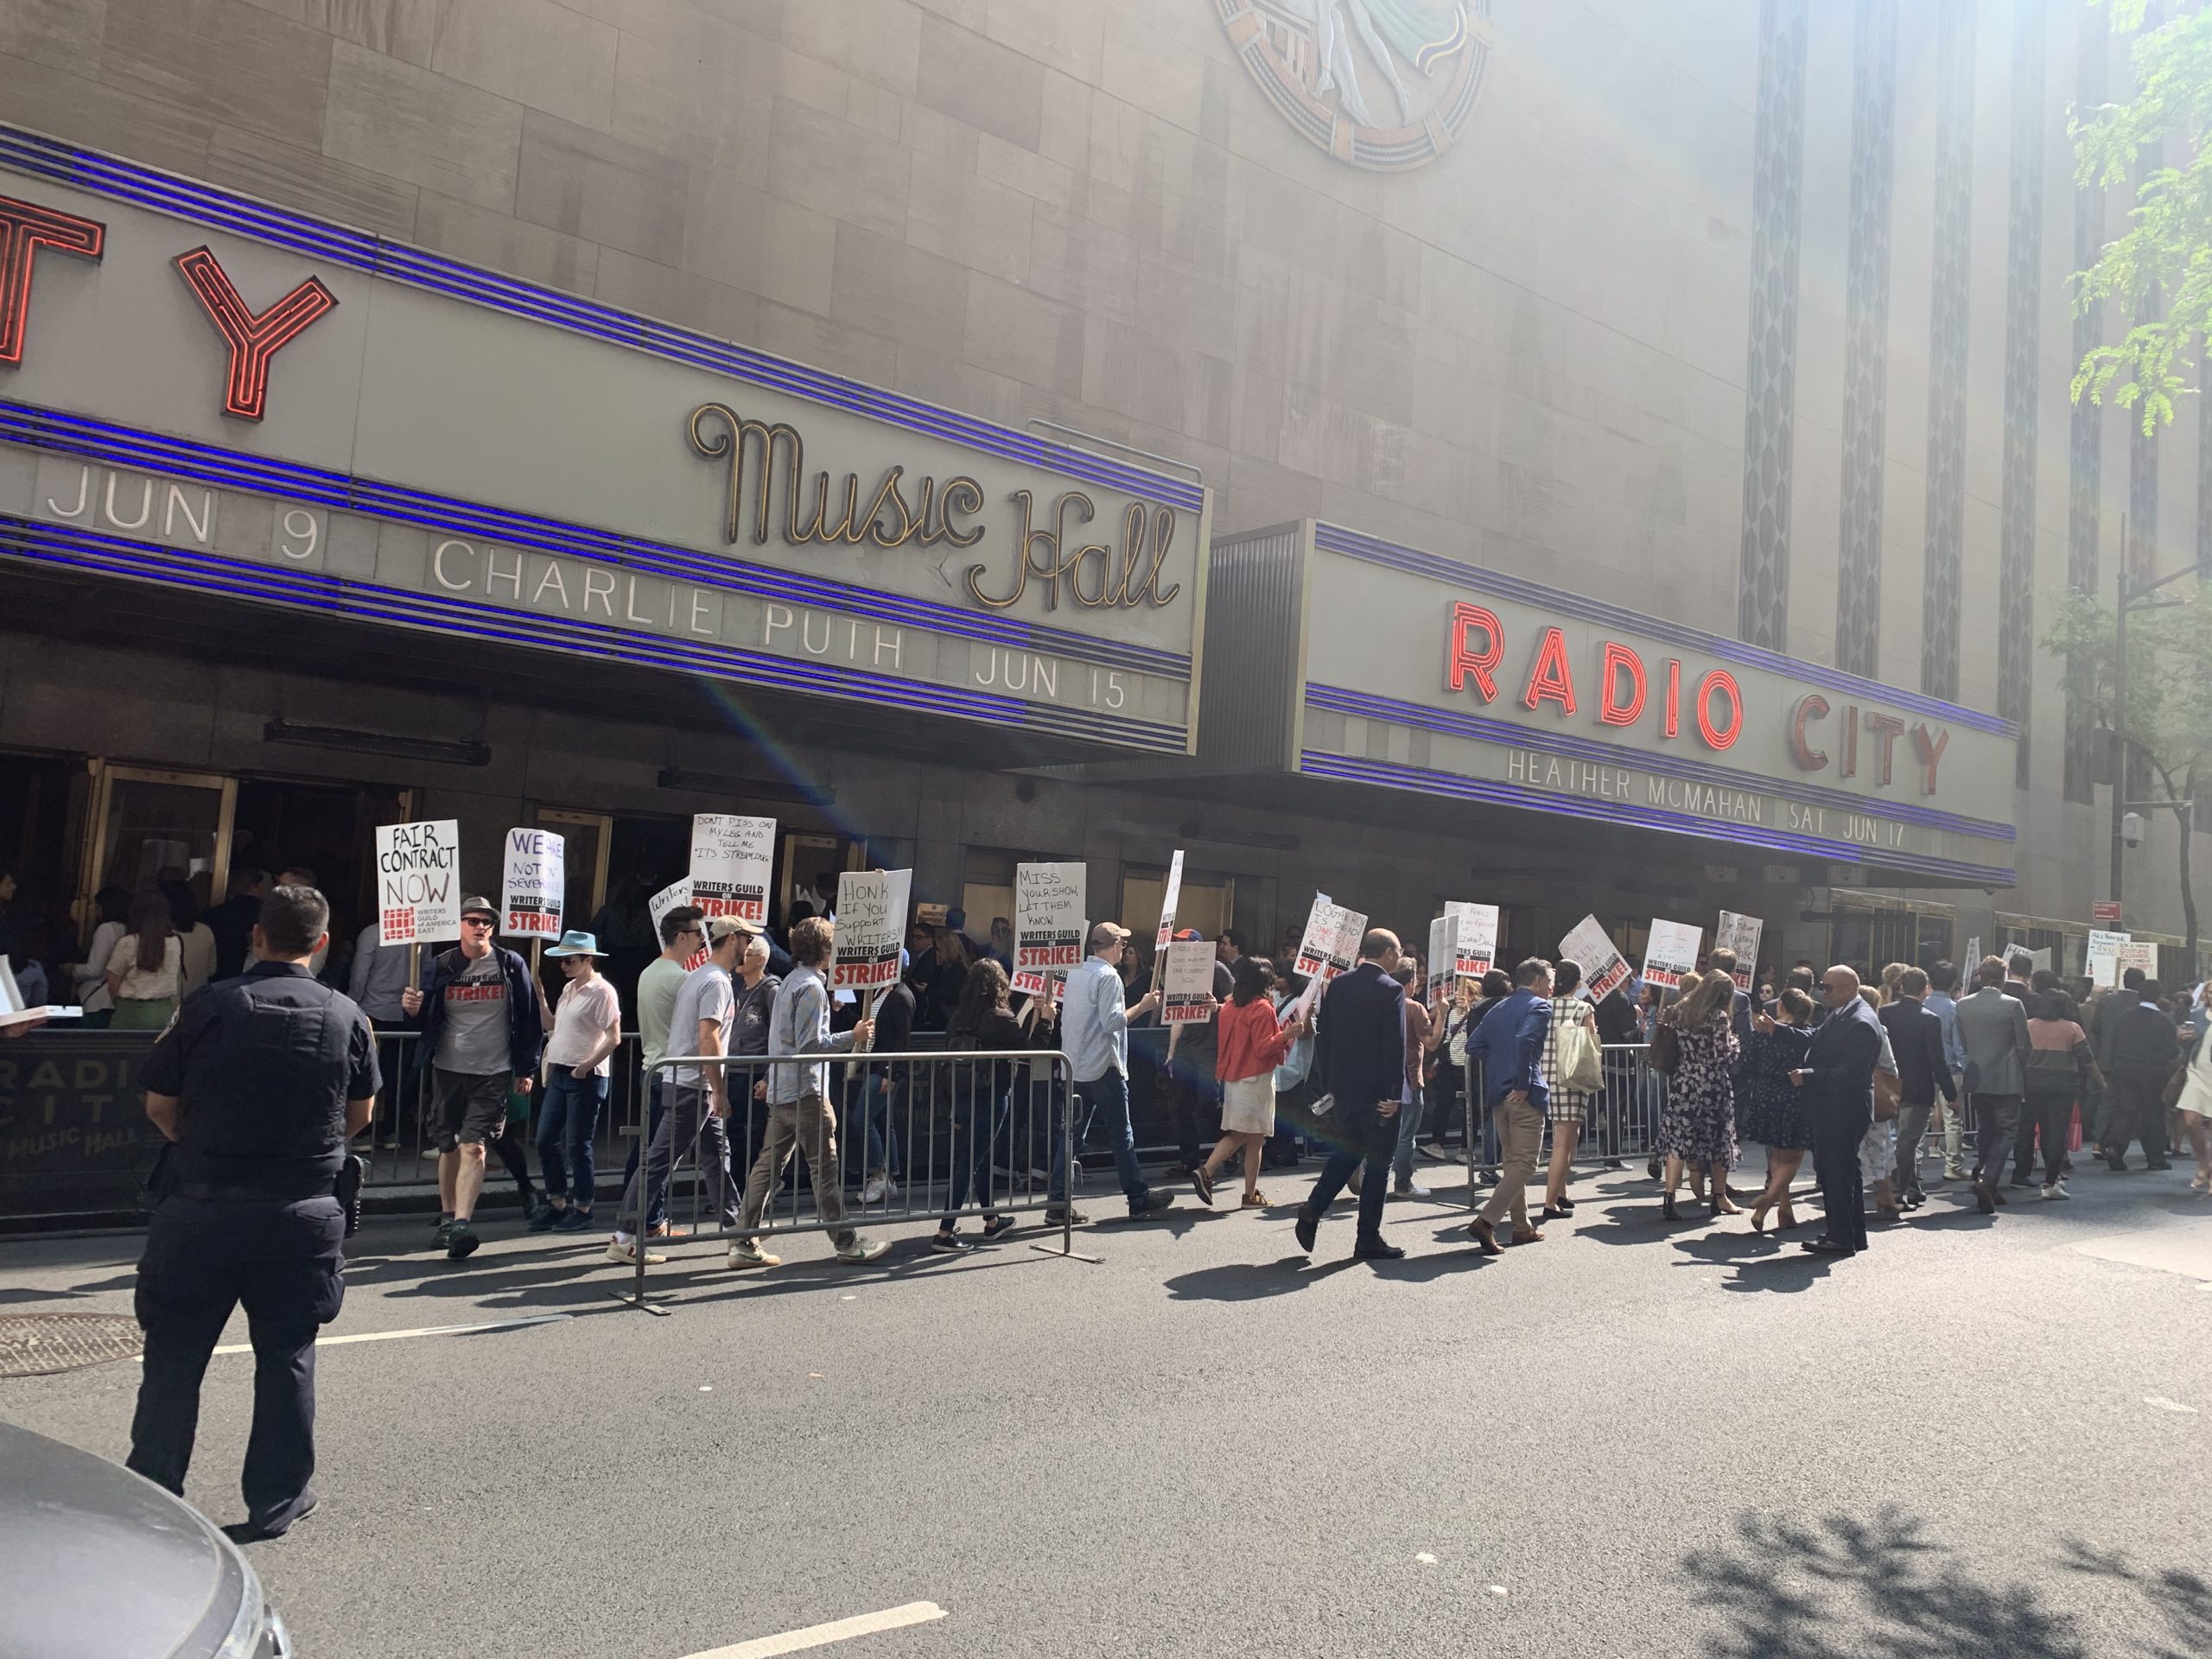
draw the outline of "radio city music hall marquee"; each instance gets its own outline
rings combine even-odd
[[[1210,734],[1208,748],[1242,765],[1277,764],[1312,777],[1697,836],[1797,856],[1993,887],[2012,883],[2014,728],[2000,719],[1497,570],[1325,523],[1305,521],[1217,539],[1213,577],[1258,610],[1254,633],[1281,645],[1246,646],[1236,675],[1289,700],[1294,715],[1282,730],[1258,725],[1249,746]],[[1377,651],[1376,641],[1408,639],[1408,650]]]
[[[0,443],[40,450],[36,485],[0,511],[103,536],[96,558],[46,532],[0,531],[0,553],[531,644],[1153,750],[1187,749],[1207,501],[1200,487],[258,203],[105,158],[38,199],[0,194]],[[291,570],[294,582],[186,571],[176,548]],[[97,196],[81,181],[130,174],[153,183]],[[638,410],[665,410],[665,439],[639,442]],[[21,165],[24,137],[0,126],[0,165]]]
[[[1585,687],[1595,683],[1595,719],[1605,727],[1626,730],[1649,717],[1663,741],[1685,734],[1684,670],[1681,658],[1664,658],[1661,689],[1655,701],[1644,657],[1631,645],[1610,639],[1603,640]],[[1940,763],[1950,741],[1948,728],[1849,703],[1840,711],[1835,776],[1857,778],[1862,722],[1873,759],[1869,772],[1883,788],[1894,782],[1897,744],[1908,738],[1922,794],[1937,794]],[[1508,652],[1507,630],[1493,610],[1463,601],[1452,604],[1445,676],[1447,689],[1455,692],[1471,687],[1479,702],[1494,702],[1501,694],[1497,675]],[[1517,699],[1531,713],[1553,707],[1562,718],[1576,717],[1587,695],[1578,696],[1573,663],[1562,627],[1545,626],[1529,652]],[[1738,677],[1726,667],[1712,667],[1697,675],[1688,701],[1688,719],[1703,748],[1717,753],[1730,750],[1742,735],[1747,714]],[[1808,691],[1798,697],[1787,712],[1789,755],[1807,773],[1826,770],[1832,757],[1810,737],[1835,709],[1828,696]]]

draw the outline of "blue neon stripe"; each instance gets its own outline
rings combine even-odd
[[[1592,739],[1527,728],[1498,718],[1445,710],[1310,682],[1306,688],[1307,705],[1356,717],[1416,727],[1443,734],[1560,754],[1607,766],[1631,767],[1739,791],[1774,793],[1869,817],[1881,817],[1936,830],[2010,842],[2017,839],[2014,826],[1911,804],[1858,796],[1836,789],[1793,784],[1669,754],[1625,749]]]
[[[2015,740],[2020,734],[2015,722],[1920,694],[1887,686],[1821,664],[1809,663],[1663,619],[1643,615],[1603,601],[1492,569],[1397,544],[1325,522],[1316,526],[1317,548],[1478,591],[1488,592],[1618,629],[1660,639],[1677,646],[1794,678],[1851,696],[1900,708]]]
[[[448,534],[488,537],[549,553],[600,559],[656,576],[948,633],[1006,648],[1045,652],[1102,665],[1188,680],[1189,657],[1147,646],[1102,641],[1077,633],[866,588],[823,577],[481,505],[297,463],[276,461],[0,398],[0,441],[278,497],[397,520]]]
[[[0,550],[36,563],[180,586],[258,601],[286,603],[338,616],[353,616],[669,670],[675,669],[776,689],[789,689],[1166,753],[1183,753],[1185,734],[1173,726],[1026,702],[1004,696],[912,682],[829,664],[808,664],[734,646],[675,639],[633,629],[502,610],[484,602],[413,594],[327,573],[290,570],[26,519],[0,517]]]
[[[1408,766],[1308,751],[1302,753],[1300,770],[1309,775],[1416,791],[1447,798],[1641,828],[1882,869],[1925,874],[1987,887],[2013,887],[2017,877],[2012,868],[1862,847],[1859,845],[1613,802],[1572,798],[1563,810],[1561,796],[1522,785],[1471,779]]]
[[[379,277],[435,289],[454,298],[598,338],[1028,465],[1033,465],[1196,514],[1205,505],[1203,486],[799,365],[729,342],[445,257],[407,245],[0,123],[0,165],[92,193],[287,248]]]

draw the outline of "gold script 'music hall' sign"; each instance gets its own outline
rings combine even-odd
[[[1043,439],[198,183],[0,128],[0,556],[866,703],[1127,749],[1182,753],[1192,747],[1210,510],[1204,488],[1091,450]]]

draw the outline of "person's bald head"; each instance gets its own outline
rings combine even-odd
[[[1833,1009],[1844,1007],[1859,995],[1861,982],[1855,969],[1847,965],[1837,964],[1827,969],[1822,977],[1827,1006]]]
[[[1360,960],[1377,963],[1387,974],[1396,967],[1401,953],[1401,944],[1396,935],[1387,929],[1370,929],[1363,936],[1359,950]]]

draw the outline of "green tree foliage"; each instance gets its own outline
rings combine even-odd
[[[2195,963],[2199,933],[2190,865],[2192,811],[2189,804],[2201,789],[2212,790],[2212,583],[2184,581],[2160,592],[2156,607],[2131,609],[2126,619],[2126,695],[2124,712],[2114,706],[2119,653],[2114,612],[2093,595],[2070,590],[2047,599],[2053,621],[2042,644],[2063,666],[2066,695],[2132,747],[2154,785],[2149,798],[2166,804],[2180,826],[2178,858],[2189,960]]]
[[[2160,302],[2116,345],[2099,346],[2087,354],[2072,379],[2072,397],[2139,410],[2145,434],[2173,416],[2175,397],[2189,393],[2212,321],[2212,151],[2202,142],[2212,124],[2212,8],[2183,0],[2174,16],[2152,29],[2141,29],[2147,0],[2110,0],[2114,32],[2135,32],[2131,57],[2136,92],[2127,102],[2078,111],[2069,129],[2075,144],[2077,183],[2085,188],[2126,188],[2145,151],[2159,146],[2164,164],[2152,168],[2136,187],[2128,230],[2104,246],[2094,265],[2076,276],[2076,302],[2084,311],[2111,302],[2126,316],[2143,315],[2146,299]]]

